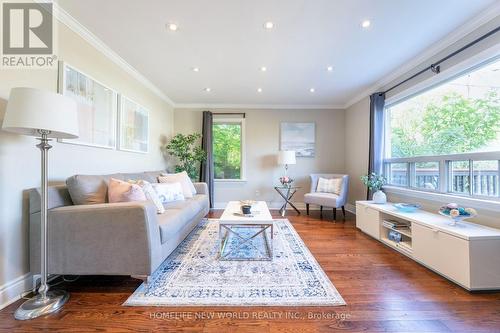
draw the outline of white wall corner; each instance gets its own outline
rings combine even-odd
[[[27,273],[13,280],[8,282],[0,287],[0,310],[6,307],[14,302],[18,300],[31,291],[33,285],[31,273]]]

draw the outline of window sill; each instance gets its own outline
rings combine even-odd
[[[431,201],[436,201],[444,204],[452,202],[455,202],[459,204],[478,209],[483,209],[492,211],[496,212],[500,212],[500,201],[493,199],[491,200],[468,197],[446,193],[419,191],[420,190],[406,188],[394,186],[384,186],[384,191],[389,194],[401,195],[406,196],[418,198]]]
[[[248,181],[245,179],[215,179],[214,182],[217,183],[245,183]]]

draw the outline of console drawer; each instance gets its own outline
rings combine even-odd
[[[444,232],[415,223],[412,223],[413,247],[413,255],[415,259],[445,276],[470,289],[470,270],[469,247],[469,241],[453,236]]]
[[[380,212],[364,205],[360,205],[358,204],[356,208],[356,226],[364,232],[373,237],[380,240]]]

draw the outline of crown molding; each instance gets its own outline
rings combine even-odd
[[[267,104],[215,104],[205,103],[207,104],[199,103],[178,103],[173,107],[176,109],[284,109],[291,110],[289,109],[316,110],[321,110],[325,109],[329,110],[336,109],[344,109],[344,105],[289,105]]]
[[[435,43],[417,56],[398,69],[367,88],[346,103],[343,107],[346,109],[377,91],[388,85],[391,82],[408,73],[419,65],[423,63],[465,37],[483,25],[500,15],[500,3],[497,2],[463,25],[439,41]]]
[[[156,86],[115,52],[100,39],[85,27],[59,5],[55,2],[53,2],[54,15],[57,20],[73,31],[99,51],[138,81],[160,98],[173,107],[175,106],[175,103]],[[37,0],[38,3],[43,1]]]

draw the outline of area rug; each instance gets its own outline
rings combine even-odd
[[[161,265],[152,276],[151,282],[147,287],[143,283],[123,305],[130,306],[337,306],[346,304],[341,296],[303,242],[289,221],[285,219],[274,221],[274,259],[270,261],[218,261],[219,246],[218,229],[218,220],[205,218]],[[238,251],[251,251],[260,246],[264,239],[262,235],[253,240],[255,246],[244,247]]]

